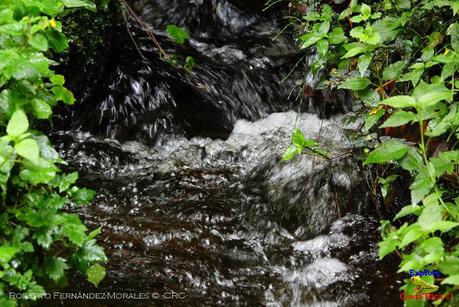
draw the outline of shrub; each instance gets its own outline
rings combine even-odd
[[[0,122],[2,129],[0,140],[0,196],[1,200],[0,219],[0,306],[15,306],[19,302],[9,298],[8,292],[19,292],[33,300],[44,294],[43,284],[62,283],[65,279],[65,271],[72,267],[88,275],[89,281],[97,285],[105,274],[105,268],[99,264],[107,260],[102,248],[97,245],[94,238],[100,232],[98,228],[87,235],[87,229],[76,214],[63,212],[63,206],[88,205],[94,196],[94,191],[74,186],[78,177],[77,173],[63,174],[57,166],[63,162],[45,135],[34,129],[42,120],[51,120],[53,107],[60,102],[73,105],[74,98],[71,92],[64,87],[64,77],[54,73],[52,67],[58,64],[51,59],[53,52],[63,52],[68,46],[59,17],[69,13],[74,9],[83,7],[95,11],[95,6],[90,0],[6,0],[0,2]]]

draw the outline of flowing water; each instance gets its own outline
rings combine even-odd
[[[52,136],[69,169],[80,171],[80,184],[97,190],[98,195],[93,205],[78,210],[90,228],[104,227],[99,239],[109,257],[107,276],[98,289],[91,288],[76,277],[68,291],[142,293],[159,293],[159,298],[85,302],[89,306],[337,306],[400,306],[397,276],[393,275],[396,263],[377,261],[378,219],[368,191],[369,173],[360,166],[353,153],[350,136],[359,124],[345,124],[339,112],[348,111],[350,103],[343,93],[317,93],[323,98],[309,101],[301,110],[313,112],[296,114],[298,103],[288,97],[305,67],[298,67],[285,81],[281,82],[300,57],[288,32],[280,35],[277,40],[271,40],[284,26],[282,18],[286,11],[262,12],[263,2],[203,0],[185,1],[145,0],[131,3],[144,21],[150,25],[167,52],[175,52],[179,58],[192,54],[198,64],[190,74],[157,60],[157,51],[131,17],[130,28],[138,45],[136,49],[127,34],[110,58],[111,68],[105,72],[106,79],[97,91],[85,96],[82,105],[72,110],[75,121],[60,123],[65,129],[54,131]],[[280,156],[290,144],[290,133],[295,124],[310,138],[317,139],[333,159],[302,155],[288,163],[281,161]],[[169,22],[185,26],[193,37],[187,45],[175,50],[162,31]],[[63,301],[59,304],[78,306],[81,302]]]

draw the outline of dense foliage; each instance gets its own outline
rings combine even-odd
[[[369,140],[367,154],[364,163],[396,166],[411,174],[411,200],[395,217],[393,222],[382,221],[383,238],[379,253],[381,258],[395,251],[401,258],[399,272],[424,269],[442,271],[443,277],[435,281],[433,276],[422,276],[423,281],[430,284],[441,282],[440,292],[446,295],[451,292],[456,295],[455,287],[459,286],[459,208],[458,187],[459,152],[457,148],[459,117],[457,98],[459,82],[456,78],[459,65],[459,1],[441,0],[330,1],[330,6],[323,1],[302,0],[290,2],[296,16],[292,20],[297,30],[297,38],[301,48],[315,50],[314,72],[322,77],[319,86],[351,90],[362,103],[361,115],[366,118],[362,130]],[[384,194],[397,176],[393,175],[386,178],[380,178]],[[413,293],[416,286],[411,279],[407,279],[402,289],[407,293]],[[408,305],[425,304],[422,300],[409,300]],[[440,298],[435,304],[443,303]]]
[[[94,239],[101,229],[88,233],[78,215],[64,212],[63,206],[88,205],[94,196],[94,192],[74,185],[78,177],[77,173],[65,174],[60,172],[58,165],[64,163],[45,135],[35,129],[42,120],[51,120],[53,107],[60,102],[73,105],[74,98],[71,92],[64,87],[64,76],[55,74],[52,69],[57,63],[52,60],[53,52],[62,52],[69,46],[59,18],[76,8],[97,9],[89,0],[0,0],[0,125],[2,129],[0,139],[0,190],[1,196],[0,221],[0,306],[15,306],[19,302],[9,298],[9,292],[22,293],[33,301],[45,292],[43,285],[62,284],[65,280],[65,271],[70,267],[87,274],[89,280],[97,285],[106,273],[101,263],[106,262],[106,256]]]

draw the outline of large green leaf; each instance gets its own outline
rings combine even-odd
[[[41,33],[37,33],[29,40],[29,44],[37,49],[41,51],[46,51],[48,48],[48,41],[46,37],[42,34]]]
[[[363,164],[383,163],[391,161],[400,159],[408,152],[409,146],[399,141],[394,140],[390,140],[384,142],[378,147],[368,154],[367,158]]]
[[[387,81],[388,80],[394,80],[398,78],[403,69],[405,65],[405,61],[398,61],[386,67],[383,72],[383,80]]]
[[[437,204],[436,205],[432,205],[425,207],[418,219],[418,220],[417,224],[421,227],[423,231],[431,231],[432,227],[434,223],[442,221],[442,213],[443,211],[441,206]]]
[[[33,163],[37,163],[39,156],[40,150],[39,152],[39,147],[37,143],[34,139],[28,138],[23,140],[14,146],[15,150],[18,155],[27,159],[33,162]]]
[[[413,113],[400,110],[396,112],[383,123],[379,128],[392,127],[396,127],[400,126],[416,121],[416,115]]]
[[[362,90],[367,88],[371,83],[369,79],[367,78],[358,77],[354,77],[346,80],[339,85],[338,88],[342,89],[357,90]]]
[[[421,81],[419,85],[414,90],[413,94],[416,100],[416,108],[426,108],[430,106],[434,105],[439,102],[445,100],[449,101],[452,100],[453,94],[451,90],[447,89],[444,85],[438,84],[428,84],[423,81]]]
[[[395,96],[384,100],[379,103],[381,105],[386,105],[390,106],[394,108],[401,108],[414,107],[416,102],[416,101],[413,97],[404,95],[399,95],[401,96]]]

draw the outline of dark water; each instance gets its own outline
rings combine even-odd
[[[400,305],[395,261],[378,262],[377,258],[378,218],[368,192],[367,171],[361,168],[352,153],[353,144],[347,135],[359,125],[343,125],[343,116],[333,114],[350,108],[342,106],[343,96],[328,93],[326,105],[318,105],[321,99],[306,102],[303,109],[331,118],[321,120],[318,115],[288,111],[298,107],[298,102],[287,97],[305,68],[300,66],[285,82],[281,82],[300,57],[288,32],[272,40],[284,25],[282,17],[285,11],[262,12],[262,2],[201,0],[189,1],[148,1],[131,3],[153,30],[168,53],[176,52],[180,57],[192,54],[198,64],[190,74],[160,62],[152,44],[133,22],[131,27],[145,59],[141,59],[126,33],[109,60],[111,64],[104,83],[73,110],[76,121],[63,123],[67,129],[54,132],[53,137],[70,168],[80,170],[81,184],[99,191],[94,205],[79,211],[90,228],[104,227],[100,239],[109,257],[107,277],[96,290],[77,278],[66,291],[144,293],[157,293],[162,297],[148,300],[74,301],[54,302],[67,306],[186,306],[390,306]],[[304,155],[288,163],[280,161],[281,154],[289,145],[289,135],[296,121],[307,137],[317,139],[333,158],[329,160]],[[175,50],[162,31],[169,22],[188,28],[192,37],[189,43]]]

